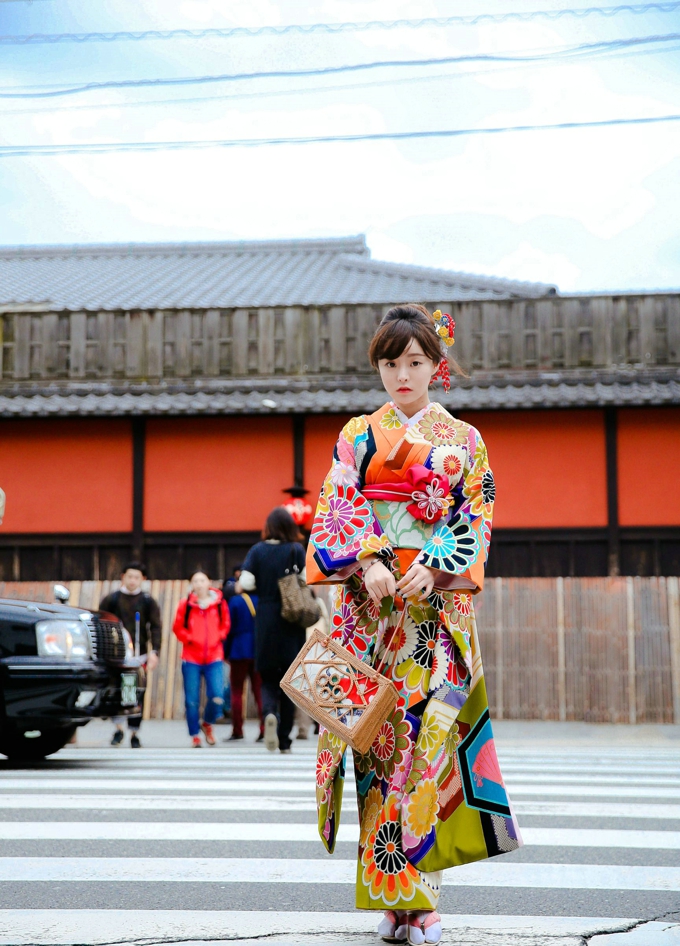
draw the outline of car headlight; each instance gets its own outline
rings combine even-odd
[[[42,656],[59,657],[67,659],[65,660],[88,658],[92,656],[92,646],[88,627],[84,622],[64,620],[49,620],[38,622],[35,626],[38,654]]]
[[[128,631],[123,626],[123,636],[125,644],[126,651],[128,658],[135,658],[135,650],[132,638]]]

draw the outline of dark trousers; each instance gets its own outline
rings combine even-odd
[[[260,722],[260,729],[263,730],[263,706],[260,674],[255,670],[254,659],[238,659],[229,661],[231,670],[231,706],[233,729],[233,735],[238,736],[243,735],[243,692],[246,679],[250,679],[254,698],[256,703]]]
[[[271,713],[277,716],[279,745],[279,749],[289,749],[291,745],[290,735],[294,722],[295,706],[281,689],[279,685],[279,678],[267,678],[262,679],[263,710],[265,717]]]
[[[139,732],[142,722],[142,716],[121,716],[117,717],[113,717],[112,720],[115,725],[122,728],[123,724],[127,720],[128,729],[133,732]]]

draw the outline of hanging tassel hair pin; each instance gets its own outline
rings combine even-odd
[[[436,310],[433,314],[434,324],[435,330],[440,338],[442,350],[442,359],[437,370],[432,379],[431,383],[438,379],[441,379],[444,390],[447,394],[451,388],[450,374],[448,362],[448,350],[454,343],[455,321],[449,313],[442,313],[441,310]]]

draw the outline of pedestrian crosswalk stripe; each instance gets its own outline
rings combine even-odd
[[[100,882],[171,883],[336,884],[355,884],[356,861],[342,859],[210,858],[140,857],[130,858],[52,857],[0,857],[0,882],[64,882],[79,883]],[[680,891],[680,867],[498,862],[490,862],[447,869],[444,873],[445,880],[457,886],[603,890]]]
[[[248,822],[151,822],[135,823],[134,834],[135,840],[156,842],[186,840],[217,841],[313,843],[320,839],[315,824]],[[667,831],[541,828],[527,827],[522,830],[524,841],[528,846],[604,848],[629,848],[667,850],[680,850],[680,832]],[[0,840],[125,840],[130,838],[129,822],[50,822],[0,821]],[[359,824],[341,824],[337,841],[359,843]]]
[[[154,943],[171,941],[184,943],[231,939],[247,940],[267,934],[266,942],[273,942],[272,937],[290,937],[285,942],[300,943],[299,937],[323,931],[336,942],[339,936],[351,936],[353,944],[375,943],[376,914],[357,912],[295,912],[168,910],[0,910],[0,946],[33,946],[36,942],[50,946],[70,946],[74,943],[105,944],[135,941]],[[603,917],[476,915],[444,915],[443,926],[456,942],[474,941],[475,946],[511,946],[537,942],[561,945],[568,936],[575,945],[601,930],[624,929],[636,921],[628,918]],[[668,924],[648,924],[649,932],[655,934]],[[363,933],[367,938],[357,939]]]
[[[513,807],[517,815],[555,816],[585,818],[614,818],[673,820],[680,820],[680,805],[666,804],[643,804],[608,802],[609,803],[561,801],[557,802],[520,801],[513,801]]]
[[[642,789],[656,785],[660,790],[669,787],[679,787],[678,775],[672,777],[642,776],[636,775],[602,775],[588,774],[587,778],[582,775],[536,775],[524,772],[509,773],[505,781],[510,788],[519,784],[544,786],[563,785],[580,789],[596,786],[630,786]],[[149,767],[142,765],[134,767],[121,765],[114,768],[93,771],[79,770],[77,775],[71,770],[52,771],[47,778],[54,785],[68,781],[70,785],[75,778],[94,783],[107,781],[115,771],[115,778],[152,779],[166,773],[170,779],[197,782],[205,781],[205,768],[188,771],[186,767],[178,766],[175,773],[167,766],[149,775]],[[264,774],[279,780],[289,781],[311,776],[315,767],[310,763],[298,768],[263,766],[261,771],[251,767],[239,767],[238,778],[246,780],[261,779]],[[16,783],[39,782],[43,784],[46,780],[43,772],[36,772],[34,776],[23,773],[21,777],[9,777],[2,782],[9,788],[16,787]],[[234,766],[224,766],[224,780],[234,776]],[[221,772],[209,771],[213,781]]]
[[[133,783],[136,790],[152,793],[159,792],[185,792],[205,794],[240,793],[271,793],[275,781],[277,794],[287,794],[299,797],[314,797],[313,772],[305,780],[281,780],[275,772],[270,779],[235,779],[233,770],[230,778],[217,779],[212,777],[192,779],[166,778],[123,778],[106,775],[95,779],[73,774],[68,780],[52,777],[52,773],[41,778],[10,777],[4,778],[0,787],[6,790],[19,791],[40,789],[45,791],[60,790],[67,787],[71,790],[112,791],[129,791]],[[525,796],[557,796],[570,798],[579,797],[673,799],[680,799],[680,787],[622,785],[610,786],[584,783],[576,785],[518,783],[508,779],[506,783],[513,800]]]
[[[521,796],[560,796],[571,798],[580,796],[586,798],[594,797],[613,798],[644,798],[675,799],[680,798],[680,787],[660,787],[656,789],[644,786],[624,785],[613,787],[598,785],[567,786],[518,783],[505,780],[513,801]]]
[[[128,795],[58,793],[4,794],[0,790],[0,810],[44,810],[48,807],[55,810],[103,810],[137,812],[147,812],[151,809],[165,811],[316,811],[316,803],[311,793],[303,798],[256,795],[236,795],[214,798],[191,795],[160,795],[155,793]],[[666,804],[605,803],[568,801],[548,802],[515,800],[513,806],[517,815],[552,816],[579,818],[620,818],[669,821],[680,820],[680,805]],[[354,809],[350,806],[343,814],[343,821],[354,816]]]
[[[182,811],[316,811],[316,802],[311,792],[304,798],[257,795],[221,797],[215,798],[191,796],[148,794],[125,795],[91,794],[56,794],[46,792],[42,794],[0,794],[0,810],[44,809],[67,810],[114,810],[134,812],[147,812],[151,810]]]

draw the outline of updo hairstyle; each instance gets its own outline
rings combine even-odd
[[[419,304],[412,303],[394,306],[384,315],[371,341],[368,352],[369,361],[373,368],[377,370],[381,359],[394,360],[404,353],[412,340],[416,340],[424,353],[435,365],[439,365],[442,360],[446,359],[455,374],[464,375],[457,362],[444,353],[440,338],[436,331],[434,319],[426,307]]]

